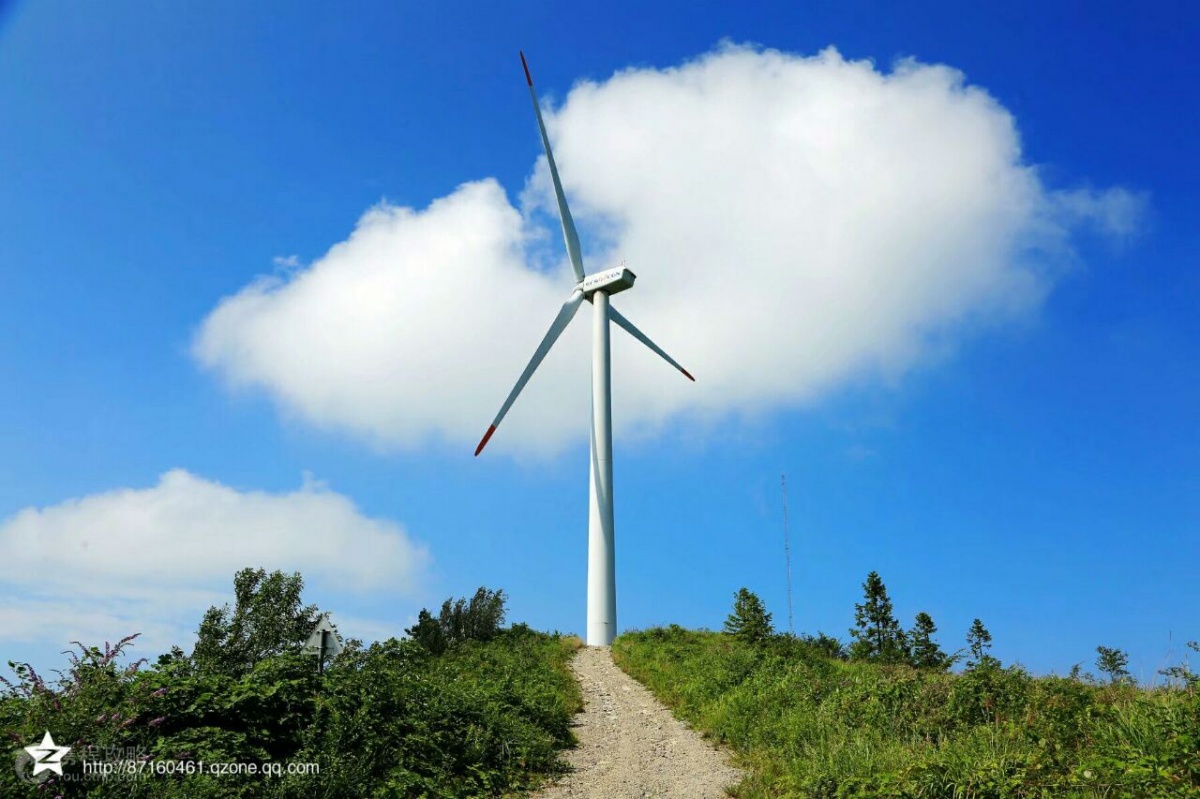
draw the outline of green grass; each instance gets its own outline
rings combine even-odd
[[[1018,667],[982,669],[958,675],[827,659],[803,642],[781,636],[756,647],[719,633],[693,632],[674,627],[622,635],[612,647],[617,664],[644,684],[697,729],[733,748],[750,775],[737,789],[738,797],[949,797],[965,799],[1012,797],[1093,797],[1097,799],[1200,796],[1200,699],[1194,687],[1143,689],[1129,685],[1094,685],[1070,678],[1033,677]]]

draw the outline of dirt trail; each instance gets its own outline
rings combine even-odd
[[[582,689],[586,709],[574,720],[579,746],[565,755],[575,771],[536,796],[540,799],[642,799],[646,797],[678,799],[719,799],[726,796],[724,788],[740,782],[743,773],[727,765],[727,757],[703,740],[700,735],[681,722],[646,689],[614,665],[609,648],[584,647],[571,663]]]

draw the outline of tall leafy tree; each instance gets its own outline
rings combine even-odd
[[[951,658],[942,651],[932,637],[937,632],[937,628],[929,613],[921,612],[916,615],[914,625],[908,634],[910,662],[914,667],[941,670],[945,670],[951,664]]]
[[[320,613],[316,605],[304,605],[301,599],[303,579],[299,573],[286,574],[280,571],[267,572],[263,569],[245,568],[234,576],[235,602],[233,609],[227,604],[220,608],[213,606],[205,614],[198,630],[198,639],[192,654],[192,661],[201,672],[226,674],[235,678],[247,673],[262,660],[289,651],[299,651],[319,621]]]
[[[757,595],[744,587],[735,593],[733,609],[724,624],[724,632],[738,637],[752,643],[764,641],[774,634],[771,619],[771,614],[766,611],[765,607]]]
[[[992,637],[979,618],[975,618],[967,635],[967,642],[971,655],[966,665],[970,669],[995,667],[999,665],[999,661],[988,653],[992,645]]]
[[[884,583],[877,572],[871,571],[863,585],[865,602],[856,605],[856,628],[849,631],[855,640],[850,645],[851,658],[857,660],[870,660],[887,664],[896,664],[908,662],[908,648],[904,633],[893,614],[893,608]]]

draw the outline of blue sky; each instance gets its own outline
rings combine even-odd
[[[925,609],[954,650],[976,616],[994,633],[996,655],[1046,673],[1094,662],[1096,644],[1127,648],[1135,673],[1147,679],[1197,637],[1200,488],[1197,152],[1197,15],[1180,4],[1008,4],[983,10],[936,2],[901,11],[888,4],[608,4],[568,15],[555,6],[360,4],[350,11],[312,4],[105,4],[104,8],[16,2],[0,11],[0,407],[1,658],[56,665],[65,643],[144,632],[144,655],[189,639],[208,603],[224,601],[239,565],[302,570],[310,597],[360,637],[398,634],[420,607],[487,585],[510,593],[510,616],[541,628],[583,632],[585,598],[587,323],[579,320],[479,460],[471,452],[570,286],[516,50],[529,55],[591,271],[623,256],[640,279],[616,304],[698,377],[695,386],[627,343],[614,343],[619,626],[673,623],[720,628],[736,588],[749,586],[787,626],[779,479],[789,479],[796,630],[846,635],[867,571],[880,571],[903,623]]]

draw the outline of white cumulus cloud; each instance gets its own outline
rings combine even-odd
[[[150,651],[184,643],[209,605],[229,602],[233,575],[244,566],[302,573],[308,585],[355,591],[386,590],[411,597],[418,593],[430,559],[426,549],[394,522],[364,516],[348,498],[308,479],[298,490],[279,494],[237,490],[178,469],[165,473],[152,488],[115,490],[74,499],[47,508],[26,508],[0,523],[0,561],[6,565],[0,584],[0,623],[10,640],[81,641],[91,644],[139,631]]]
[[[846,61],[832,48],[813,57],[729,45],[673,69],[627,69],[604,81],[579,83],[546,117],[560,171],[583,237],[587,272],[624,262],[640,276],[634,289],[613,303],[698,377],[694,386],[614,328],[614,425],[618,434],[654,432],[672,418],[713,419],[807,403],[859,376],[896,377],[967,330],[1001,322],[1035,310],[1070,257],[1072,234],[1086,224],[1120,237],[1135,230],[1142,200],[1123,189],[1050,189],[1023,157],[1014,118],[996,100],[952,68],[904,60],[887,72],[866,61]],[[421,210],[382,204],[366,213],[348,238],[306,267],[258,279],[219,304],[202,323],[193,345],[197,360],[235,386],[264,390],[288,414],[322,427],[350,432],[383,448],[413,448],[437,439],[468,452],[493,416],[571,287],[565,261],[548,270],[532,266],[557,237],[543,158],[515,206],[492,178],[466,184]],[[525,392],[491,446],[514,452],[543,452],[586,439],[589,323],[579,318]]]

